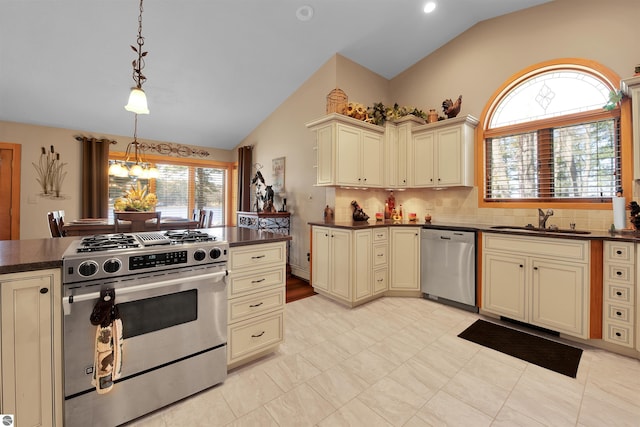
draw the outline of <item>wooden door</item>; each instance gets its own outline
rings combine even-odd
[[[0,205],[0,240],[15,240],[19,239],[20,194],[20,162],[21,146],[17,144],[0,143],[0,200],[4,201]]]

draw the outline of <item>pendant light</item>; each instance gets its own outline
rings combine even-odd
[[[137,86],[131,88],[128,103],[125,107],[126,110],[137,114],[149,114],[146,95],[142,87],[143,83],[146,81],[146,77],[142,73],[145,64],[144,62],[144,58],[148,53],[147,51],[143,51],[144,39],[142,35],[142,22],[143,0],[140,0],[138,24],[137,46],[131,45],[132,50],[137,53],[138,57],[132,62],[133,70],[133,79]]]
[[[143,179],[153,179],[158,178],[159,172],[157,168],[153,167],[150,163],[146,162],[142,156],[141,144],[137,140],[137,122],[138,114],[135,114],[134,123],[134,140],[128,144],[125,154],[125,161],[114,161],[109,168],[109,174],[120,177],[129,177],[127,176],[137,177]],[[134,163],[128,169],[126,165],[130,163]]]

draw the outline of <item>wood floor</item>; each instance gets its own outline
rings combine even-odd
[[[305,280],[295,276],[290,275],[287,277],[286,288],[286,301],[287,303],[311,296],[316,294],[313,289],[309,282]]]

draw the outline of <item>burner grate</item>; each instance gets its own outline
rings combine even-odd
[[[96,235],[82,238],[78,247],[77,252],[85,252],[104,251],[118,249],[136,248],[140,246],[138,242],[133,235],[123,234],[114,234],[112,235]]]
[[[210,235],[201,231],[195,230],[180,230],[178,231],[172,230],[165,232],[165,236],[172,241],[179,243],[201,242],[212,241],[216,240],[215,236]]]

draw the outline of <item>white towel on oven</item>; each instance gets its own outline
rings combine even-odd
[[[113,387],[114,381],[121,376],[122,360],[122,347],[123,343],[122,332],[122,324],[121,319],[115,318],[109,326],[103,327],[99,324],[96,331],[95,352],[92,385],[96,386],[96,390],[100,395],[109,392]]]

